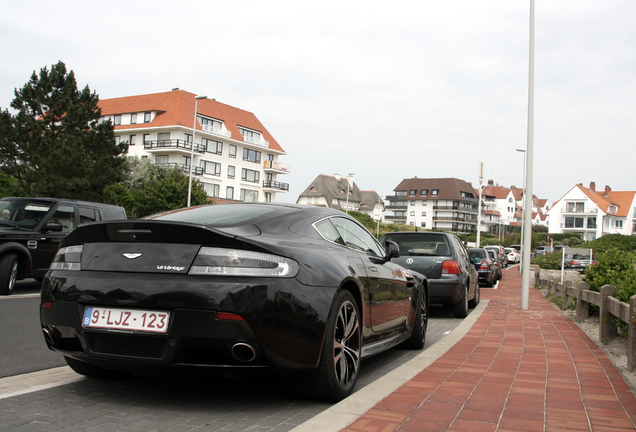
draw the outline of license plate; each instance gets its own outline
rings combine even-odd
[[[160,311],[128,309],[93,307],[86,306],[85,309],[82,324],[83,327],[142,331],[147,332],[166,333],[169,321],[170,312]]]

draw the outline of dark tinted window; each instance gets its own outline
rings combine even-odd
[[[80,207],[79,210],[80,222],[78,223],[82,224],[94,222],[101,220],[99,213],[96,209],[90,208]]]
[[[418,255],[441,256],[449,256],[451,252],[450,244],[448,242],[448,238],[442,234],[429,233],[425,234],[420,234],[394,235],[388,234],[384,237],[384,241],[391,240],[397,243],[400,248],[401,255]]]

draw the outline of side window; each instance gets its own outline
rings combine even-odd
[[[464,246],[459,239],[455,238],[454,241],[456,242],[456,246],[460,252],[461,255],[463,260],[466,262],[470,261],[470,259],[469,255]]]
[[[79,224],[81,225],[87,223],[95,222],[101,220],[99,213],[97,210],[98,209],[81,207],[79,209],[79,217],[80,219]]]
[[[371,234],[359,225],[349,219],[337,217],[333,217],[331,220],[341,237],[347,247],[364,252],[371,255],[378,256],[383,256],[384,254],[380,247]]]
[[[68,233],[75,228],[75,207],[71,206],[60,205],[56,211],[51,218],[50,221],[56,221],[62,224],[63,228],[63,233]]]

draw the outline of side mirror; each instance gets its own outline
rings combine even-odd
[[[398,244],[393,241],[389,240],[385,242],[385,252],[386,250],[385,260],[388,261],[392,259],[390,258],[396,258],[400,256],[400,250]]]
[[[63,231],[63,226],[60,222],[56,221],[50,221],[45,226],[46,231],[61,232]]]

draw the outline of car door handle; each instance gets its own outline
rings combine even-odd
[[[377,274],[378,270],[377,267],[373,266],[370,266],[369,268],[372,272],[376,272]]]

